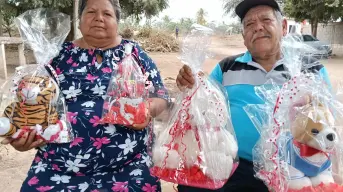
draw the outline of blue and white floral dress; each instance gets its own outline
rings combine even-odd
[[[113,48],[105,50],[91,49],[83,49],[70,42],[64,44],[60,54],[52,60],[51,66],[57,74],[61,89],[67,101],[68,113],[67,115],[76,137],[71,144],[51,144],[39,149],[21,189],[24,192],[36,191],[41,192],[51,191],[66,192],[72,191],[103,192],[107,191],[122,192],[136,192],[140,191],[151,192],[161,191],[160,183],[157,178],[151,176],[148,167],[152,163],[147,153],[147,130],[137,131],[121,126],[108,125],[104,126],[98,124],[102,111],[104,102],[103,97],[106,93],[112,72],[124,57],[124,44],[133,42],[126,40],[122,40],[121,44]],[[155,64],[139,46],[134,43],[137,49],[140,62],[145,71],[150,72],[149,80],[153,82],[154,90],[149,96],[168,100],[168,95]],[[102,56],[102,63],[97,62],[96,55]]]

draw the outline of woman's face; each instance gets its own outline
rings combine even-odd
[[[107,0],[88,0],[85,8],[82,13],[80,23],[80,28],[81,32],[84,37],[90,37],[98,39],[109,39],[117,37],[117,25],[118,25],[116,16],[113,5]]]

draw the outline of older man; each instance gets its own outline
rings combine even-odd
[[[236,171],[223,188],[216,191],[239,192],[263,192],[268,190],[264,183],[254,177],[254,173],[252,161],[252,150],[259,138],[259,133],[243,109],[247,104],[259,104],[264,102],[255,94],[254,87],[266,83],[270,78],[281,85],[288,80],[287,72],[283,64],[276,61],[280,60],[280,44],[283,37],[287,32],[287,21],[283,18],[278,4],[273,0],[244,0],[235,9],[236,13],[241,19],[243,26],[243,33],[244,43],[248,50],[246,53],[226,58],[219,63],[212,72],[211,76],[223,85],[228,93],[230,102],[231,115],[239,146],[240,165]],[[195,82],[191,71],[188,66],[183,66],[179,73],[176,81],[179,88],[188,87],[192,87]],[[326,70],[323,65],[319,65],[310,69],[310,71],[321,74],[329,82]],[[193,188],[180,185],[178,188],[180,192],[204,192],[209,190]]]

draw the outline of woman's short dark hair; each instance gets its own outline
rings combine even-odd
[[[121,7],[120,6],[119,0],[108,0],[111,4],[113,7],[117,20],[118,24],[120,20]],[[87,4],[88,0],[82,0],[80,1],[79,10],[79,16],[81,17],[82,14]]]

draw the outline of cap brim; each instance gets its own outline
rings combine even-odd
[[[240,5],[239,3],[235,9],[236,14],[240,17],[240,18],[242,21],[248,11],[252,8],[257,6],[264,5],[269,6],[276,10],[281,11],[279,6],[277,2],[273,0],[245,0],[240,3]]]

